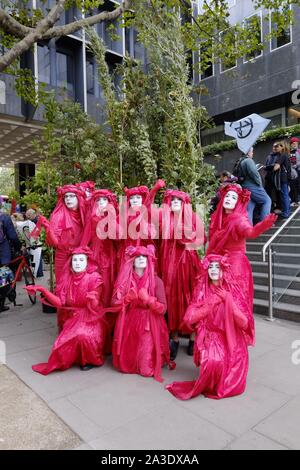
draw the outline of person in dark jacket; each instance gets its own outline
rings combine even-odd
[[[274,169],[275,173],[279,174],[280,180],[280,191],[282,211],[280,218],[286,219],[289,217],[291,210],[290,200],[289,193],[289,188],[288,184],[291,177],[291,166],[289,158],[289,149],[283,141],[278,144],[279,152],[275,162]]]
[[[280,178],[277,177],[276,181],[276,175],[274,172],[274,166],[276,161],[280,154],[279,149],[279,144],[275,142],[273,145],[272,152],[268,156],[266,160],[264,168],[265,170],[265,189],[267,193],[270,197],[272,201],[272,208],[275,213],[281,213],[281,209],[280,186]]]
[[[21,242],[20,242],[14,227],[11,219],[8,215],[4,214],[0,214],[0,265],[4,265],[8,264],[11,260],[11,250],[12,246],[18,252],[21,248]],[[9,309],[9,306],[4,306],[6,294],[7,294],[8,286],[4,286],[3,288],[0,288],[0,311],[4,311]]]
[[[264,188],[262,184],[262,180],[255,163],[253,160],[253,147],[251,147],[244,159],[241,162],[241,169],[243,178],[242,187],[249,190],[251,193],[251,198],[248,204],[247,210],[249,219],[252,224],[253,222],[253,213],[256,206],[259,208],[258,221],[262,221],[270,213],[271,207],[271,200]]]

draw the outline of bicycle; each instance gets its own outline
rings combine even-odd
[[[24,277],[25,282],[26,286],[31,285],[35,285],[35,278],[31,269],[30,262],[30,255],[26,248],[26,253],[21,254],[6,264],[9,266],[14,266],[19,264],[16,270],[12,269],[14,272],[14,279],[11,283],[10,288],[6,295],[10,302],[13,302],[16,307],[16,284],[21,272]],[[36,304],[36,293],[31,294],[27,293],[30,300],[32,304]]]

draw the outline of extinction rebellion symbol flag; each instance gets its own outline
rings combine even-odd
[[[270,119],[263,118],[259,115],[254,113],[239,120],[234,122],[225,122],[225,134],[233,137],[236,139],[238,148],[245,154],[247,153],[270,122]]]

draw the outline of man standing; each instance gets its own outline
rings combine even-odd
[[[0,265],[8,264],[11,260],[11,243],[17,252],[19,249],[20,251],[21,245],[10,217],[5,214],[0,214]],[[5,311],[9,309],[9,307],[4,305],[5,303],[5,298],[9,289],[9,286],[5,286],[0,289],[0,312]]]
[[[248,215],[250,222],[253,223],[253,213],[256,205],[260,207],[260,213],[259,211],[258,221],[262,221],[270,212],[271,208],[271,200],[267,193],[263,187],[261,177],[255,164],[253,160],[253,147],[252,147],[241,161],[241,172],[243,177],[242,186],[243,188],[248,189],[251,193],[251,198],[247,207]]]

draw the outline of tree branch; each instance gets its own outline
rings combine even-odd
[[[0,24],[4,31],[17,37],[22,38],[31,32],[34,29],[23,25],[17,21],[17,20],[12,17],[4,10],[0,8]]]
[[[96,15],[85,18],[81,20],[78,20],[63,26],[58,27],[54,27],[50,29],[43,35],[43,39],[46,40],[67,35],[75,32],[82,28],[100,23],[104,21],[112,21],[120,17],[123,12],[129,9],[130,0],[125,0],[121,5],[111,12],[107,11],[104,11]]]
[[[64,10],[64,6],[67,0],[58,0],[57,4],[53,6],[51,10],[47,16],[39,21],[35,29],[34,29],[21,40],[17,43],[7,52],[0,58],[0,72],[13,63],[15,59],[19,57],[25,52],[30,49],[33,44],[39,40],[42,40],[43,35],[48,29],[52,27],[59,18],[61,14]]]
[[[8,51],[4,55],[0,57],[0,72],[3,71],[32,46],[36,42],[53,38],[67,35],[79,30],[86,26],[91,26],[104,21],[112,21],[120,16],[124,11],[129,10],[130,6],[131,0],[124,0],[121,5],[111,12],[105,11],[93,16],[79,20],[63,26],[53,27],[64,10],[65,6],[66,0],[58,0],[46,17],[40,20],[35,28],[28,28],[20,24],[0,8],[0,25],[7,25],[7,31],[22,39],[18,42]]]

